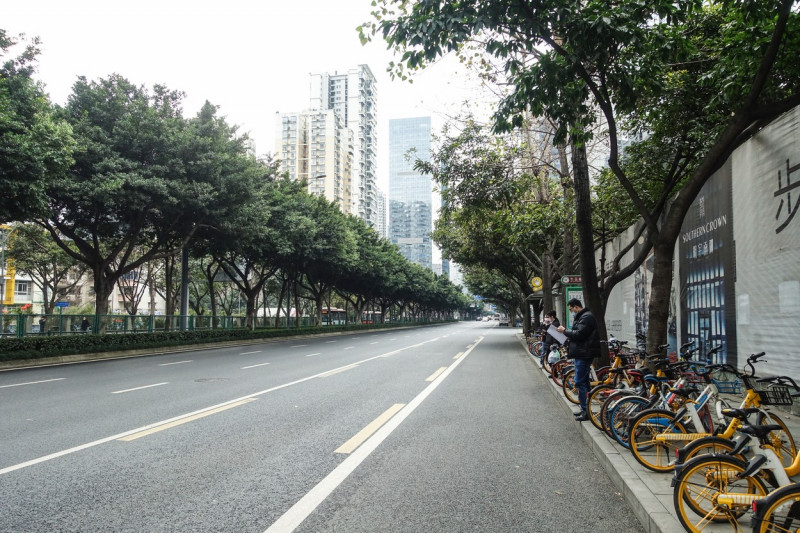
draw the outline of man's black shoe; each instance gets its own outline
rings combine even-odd
[[[586,416],[586,411],[582,410],[573,413],[575,418],[581,417],[582,416]]]
[[[575,418],[576,421],[580,422],[587,421],[589,420],[589,416],[587,412],[581,412],[578,417],[577,415]]]

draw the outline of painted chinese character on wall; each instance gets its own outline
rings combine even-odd
[[[786,161],[786,183],[784,187],[781,171],[778,171],[778,190],[774,193],[774,197],[780,198],[780,203],[775,218],[779,221],[785,205],[786,207],[786,217],[783,223],[776,229],[776,233],[779,233],[785,229],[792,220],[800,206],[800,190],[795,195],[796,201],[792,206],[792,190],[796,188],[800,187],[800,180],[796,179],[794,183],[791,182],[791,175],[800,169],[800,163],[790,167],[788,158]],[[786,194],[785,198],[781,197]]]

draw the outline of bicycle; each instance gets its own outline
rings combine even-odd
[[[655,381],[650,378],[649,385],[642,382],[646,380],[646,374],[650,372],[649,369],[641,368],[629,382],[631,386],[618,388],[612,391],[591,390],[589,400],[589,413],[593,423],[601,430],[627,448],[627,440],[613,434],[611,417],[612,411],[622,400],[627,398],[627,407],[622,408],[619,412],[628,414],[639,411],[641,406],[647,405],[652,408],[652,404],[648,405],[648,401],[643,399],[656,393],[660,389]],[[627,363],[642,362],[648,358],[643,351],[637,348],[625,355],[631,359]],[[694,344],[694,341],[683,344],[680,349],[682,359],[686,359],[691,355],[691,351],[685,350]],[[645,340],[642,336],[637,334],[637,345]],[[663,371],[657,368],[657,376],[664,377]],[[627,429],[627,416],[624,423],[618,426]],[[668,345],[659,346],[660,350],[666,349]],[[632,411],[628,409],[633,405],[638,407]],[[659,355],[658,360],[663,358]]]
[[[759,531],[790,531],[782,529],[764,529],[764,519],[770,506],[754,503],[762,499],[774,505],[787,502],[784,498],[790,489],[780,493],[772,499],[764,497],[770,492],[768,485],[778,488],[793,486],[790,477],[800,475],[800,455],[796,455],[791,465],[784,467],[778,452],[773,444],[771,434],[780,428],[778,424],[762,425],[745,425],[739,431],[748,437],[740,440],[734,453],[742,453],[746,447],[756,451],[755,455],[748,461],[732,455],[711,455],[699,456],[682,465],[676,465],[672,485],[674,489],[673,502],[678,517],[685,529],[691,533],[700,532],[712,523],[727,523],[737,532],[742,531],[739,521],[748,510],[761,507],[758,521]],[[797,392],[800,388],[791,378],[782,376],[777,378],[770,378],[771,387],[759,391],[763,403],[791,403],[793,397],[800,396],[800,392],[790,393],[787,383],[791,384]],[[742,420],[758,412],[758,408],[728,410],[729,413]]]
[[[696,400],[689,397],[697,392],[697,388],[679,389],[673,391],[686,398],[686,402],[680,410],[676,412],[655,409],[644,411],[631,421],[629,432],[631,436],[631,451],[638,462],[649,469],[658,472],[667,472],[673,468],[673,458],[678,454],[678,450],[690,442],[714,436],[714,425],[709,406],[714,406],[719,426],[727,428],[720,433],[727,438],[732,437],[741,424],[735,419],[728,421],[725,416],[723,410],[730,407],[720,395],[718,387],[711,377],[713,371],[723,370],[739,374],[737,370],[726,364],[708,365],[705,372],[700,375],[707,384]],[[740,404],[739,409],[758,408],[764,401],[754,389],[755,385],[750,383],[754,378],[750,375],[741,375],[748,383],[748,393]],[[793,459],[795,451],[794,443],[784,423],[779,417],[758,409],[761,421],[771,418],[782,430],[790,446],[789,456]],[[754,371],[753,365],[763,353],[751,355],[748,359],[748,367]],[[775,436],[778,445],[784,441],[777,432]],[[718,446],[717,441],[711,442],[704,440],[705,445]],[[694,449],[697,454],[702,446]],[[714,353],[716,349],[708,353]]]
[[[696,456],[709,453],[719,453],[730,454],[736,445],[733,439],[742,424],[738,419],[734,418],[725,430],[719,434],[708,436],[692,441],[676,452],[678,464],[684,463]],[[784,466],[790,465],[797,453],[796,445],[786,425],[780,417],[768,411],[759,409],[757,423],[762,425],[767,424],[775,424],[781,426],[781,430],[775,432],[772,436],[773,444],[778,450]],[[770,381],[774,378],[767,378],[760,380],[754,377],[755,373],[754,363],[761,362],[758,360],[766,354],[762,352],[748,356],[744,373],[739,373],[729,367],[722,369],[735,373],[745,386],[746,394],[742,405],[756,407],[769,404],[764,404],[758,389],[758,383]],[[773,396],[768,396],[768,403]]]
[[[671,385],[682,387],[684,382],[675,380],[678,366],[687,366],[688,361],[695,349],[690,349],[693,342],[683,344],[680,349],[681,354],[679,363],[670,363],[666,355],[654,355],[645,357],[655,368],[656,374],[645,375],[645,384],[648,388],[642,387],[634,393],[613,401],[613,405],[605,407],[608,413],[607,420],[601,421],[605,426],[607,434],[625,448],[630,448],[629,437],[629,423],[641,412],[647,409],[672,406],[677,401],[677,394],[668,390]],[[669,347],[666,344],[659,347],[660,352]]]
[[[776,490],[763,499],[754,501],[752,505],[753,515],[751,523],[753,533],[764,533],[788,531],[800,531],[800,482]]]
[[[605,379],[590,390],[587,402],[587,409],[590,421],[597,428],[602,430],[601,414],[602,408],[608,399],[625,391],[632,391],[643,382],[643,371],[635,369],[640,360],[640,352],[636,351],[627,353],[622,353],[622,348],[628,342],[612,339],[608,340],[609,350],[614,357],[612,364]]]

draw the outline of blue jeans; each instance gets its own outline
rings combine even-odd
[[[590,359],[576,359],[574,360],[575,364],[575,375],[574,380],[578,393],[578,398],[581,411],[587,411],[587,404],[590,387],[590,371],[592,360]]]

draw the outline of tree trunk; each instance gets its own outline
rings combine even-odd
[[[285,278],[282,282],[281,287],[277,301],[277,306],[275,318],[275,322],[274,327],[279,329],[279,321],[281,313],[281,309],[283,304],[283,300],[287,287],[287,281]],[[287,327],[288,325],[288,308],[287,310]]]
[[[576,225],[578,236],[581,271],[584,299],[583,305],[591,310],[596,320],[598,330],[601,340],[607,339],[607,334],[604,316],[604,308],[598,284],[597,270],[595,261],[590,190],[590,184],[587,158],[584,144],[572,141],[572,158],[575,193]],[[605,367],[609,364],[607,345],[601,343],[601,353],[598,364]]]

